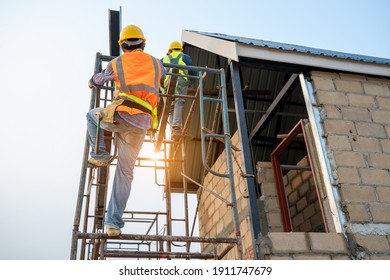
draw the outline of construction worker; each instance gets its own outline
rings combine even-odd
[[[184,98],[176,98],[172,104],[174,105],[170,107],[169,121],[171,128],[171,139],[176,140],[183,135],[182,129],[182,125],[183,119],[182,119],[185,100]],[[177,41],[173,41],[169,46],[168,50],[167,55],[163,57],[162,62],[166,63],[191,66],[193,65],[191,57],[183,52],[182,44]],[[195,71],[188,71],[179,69],[179,74],[182,74],[178,78],[175,90],[175,95],[187,95],[188,88],[191,83],[192,79],[184,75],[195,75]],[[169,83],[170,76],[167,75],[164,82],[165,91],[167,91],[167,87]]]
[[[164,69],[160,60],[144,52],[146,38],[141,29],[134,25],[125,26],[120,34],[119,44],[124,54],[109,62],[105,70],[92,76],[89,82],[89,88],[98,88],[108,81],[115,80],[116,89],[115,93],[116,99],[105,108],[96,108],[89,111],[87,115],[89,141],[91,148],[89,163],[94,166],[99,167],[107,166],[112,159],[110,154],[106,151],[102,130],[99,134],[99,144],[98,151],[95,151],[96,137],[98,118],[101,117],[101,129],[116,132],[116,144],[118,149],[116,170],[114,175],[112,193],[108,206],[105,224],[108,236],[117,236],[121,234],[121,228],[125,225],[122,217],[130,194],[133,177],[133,169],[148,129],[157,127],[158,122],[156,118],[157,114],[156,109],[159,97],[159,89],[161,80],[164,76]]]

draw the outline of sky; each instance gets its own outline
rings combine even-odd
[[[135,24],[142,29],[147,40],[145,51],[158,58],[163,57],[170,42],[181,39],[182,30],[211,32],[363,55],[390,59],[390,19],[388,15],[390,1],[384,0],[320,0],[268,1],[262,0],[244,1],[208,1],[204,0],[190,1],[152,1],[54,0],[50,1],[0,0],[0,52],[1,102],[0,117],[1,123],[0,148],[0,260],[69,260],[71,238],[86,131],[86,116],[91,92],[86,84],[93,73],[96,52],[109,55],[108,10],[122,10],[122,25]],[[153,177],[136,170],[132,193],[128,204],[135,210],[164,210],[161,189],[154,185]]]

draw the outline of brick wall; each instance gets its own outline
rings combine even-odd
[[[198,198],[200,202],[198,214],[199,216],[199,230],[200,236],[213,237],[235,237],[234,221],[231,207],[228,207],[226,203],[216,196],[200,188],[198,192]],[[246,186],[243,179],[237,162],[241,163],[241,153],[232,151],[237,161],[233,159],[234,181],[236,190],[237,206],[239,214],[240,226],[240,231],[242,239],[244,259],[254,259],[254,242],[252,236],[248,209],[248,200]],[[217,177],[209,173],[205,178],[203,185],[209,190],[222,197],[229,202],[231,201],[231,194],[229,185],[229,181],[225,178]],[[227,169],[225,152],[223,152],[214,164],[212,168],[216,171],[225,174]],[[216,249],[219,255],[225,249],[226,245],[220,243],[215,249],[213,245],[202,244],[200,249],[204,252],[212,252]],[[237,251],[234,247],[223,259],[238,259]],[[239,147],[239,138],[237,132],[232,138],[232,144]]]
[[[289,210],[293,231],[302,232],[323,232],[325,231],[319,202],[313,176],[311,171],[291,170],[284,176],[284,181],[285,189]],[[306,156],[296,165],[302,167],[310,165]]]
[[[259,249],[262,255],[262,259],[273,260],[346,260],[350,259],[349,252],[346,240],[342,234],[332,233],[319,233],[311,232],[307,233],[301,232],[291,232],[287,233],[271,232],[266,236],[258,239]]]
[[[390,259],[390,84],[390,80],[374,78],[358,75],[328,73],[316,71],[312,73],[312,79],[316,104],[315,108],[319,108],[321,119],[319,124],[323,129],[327,152],[326,155],[331,167],[330,175],[335,183],[333,187],[340,197],[343,214],[345,214],[346,221],[343,225],[344,233],[334,233],[331,228],[330,233],[308,232],[296,232],[284,233],[281,221],[280,211],[271,162],[257,163],[257,178],[260,185],[262,195],[259,200],[262,222],[262,235],[257,241],[256,245],[262,259]],[[231,209],[217,198],[203,191],[198,193],[200,200],[199,220],[200,234],[204,236],[234,237],[234,229]],[[248,211],[247,195],[244,182],[240,175],[238,166],[234,162],[236,192],[240,219],[240,229],[242,234],[244,254],[248,260],[253,258],[253,248]],[[207,187],[230,201],[229,182],[209,174],[203,184]],[[212,168],[221,172],[226,168],[224,154],[223,153]],[[237,259],[236,250],[231,250],[225,259]],[[215,249],[210,245],[203,246],[202,251],[210,251]],[[232,139],[233,144],[238,146],[238,138],[236,134]],[[218,246],[217,251],[223,251],[223,246]],[[239,151],[236,158],[241,162]]]
[[[257,240],[258,249],[261,259],[274,260],[306,260],[314,259],[335,260],[350,259],[347,241],[343,234],[312,232],[283,232],[281,217],[274,176],[271,163],[267,162],[258,162],[256,166],[257,172],[257,180],[260,185],[262,195],[260,199],[263,203],[263,210],[266,221],[262,225],[267,227],[266,233]],[[286,190],[293,189],[289,182],[294,182],[294,189],[298,191],[297,197],[304,197],[310,193],[310,189],[305,183],[311,181],[313,176],[308,176],[307,171],[304,171],[305,176],[301,176],[303,172],[291,171],[284,179]],[[301,213],[306,215],[304,220],[314,223],[312,218],[319,213],[311,215],[304,211],[305,207],[301,209]],[[298,164],[306,166],[306,157]],[[298,227],[293,230],[308,230],[308,228]],[[311,206],[305,211],[312,211]]]
[[[346,227],[352,252],[354,257],[367,259],[390,258],[389,242],[390,238],[390,135],[390,80],[375,78],[359,75],[313,72],[312,77],[315,98],[320,109],[329,160],[331,167],[331,173],[340,195],[342,207],[347,219]]]
[[[260,186],[262,196],[260,197],[261,205],[262,205],[260,211],[263,212],[263,220],[262,230],[266,233],[270,231],[273,232],[284,232],[283,227],[278,197],[274,175],[271,162],[257,162],[256,166],[257,172],[257,181]]]

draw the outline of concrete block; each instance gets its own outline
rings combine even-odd
[[[304,219],[306,220],[313,216],[316,213],[314,204],[310,204],[309,206],[304,209],[303,214]]]
[[[342,119],[342,116],[340,107],[338,106],[327,105],[323,105],[322,107],[323,109],[323,113],[325,113],[320,115],[324,117],[328,119]]]
[[[317,77],[313,77],[313,86],[315,90],[321,90],[334,91],[335,89],[333,81],[331,78]]]
[[[277,227],[281,227],[282,225],[282,221],[280,212],[271,212],[267,214],[268,222],[268,223],[271,228]]]
[[[347,217],[349,218],[349,222],[358,222],[365,223],[370,221],[370,218],[368,212],[367,206],[363,204],[348,204],[346,205]]]
[[[359,234],[355,235],[355,238],[357,245],[364,247],[368,252],[373,253],[390,253],[390,248],[389,243],[386,238],[385,236],[375,235],[362,235]]]
[[[331,256],[330,255],[312,254],[295,254],[293,257],[294,260],[331,260]]]
[[[336,90],[339,91],[341,91],[349,93],[363,93],[363,89],[362,85],[360,81],[344,80],[335,80],[334,82]]]
[[[379,201],[385,203],[390,203],[390,186],[387,186],[383,187],[377,187],[376,190],[378,198]]]
[[[320,104],[333,105],[339,105],[337,106],[344,105],[348,105],[347,99],[345,94],[343,92],[333,91],[323,91],[319,90],[317,91],[316,92],[316,96],[317,102]]]
[[[294,228],[296,228],[300,226],[300,225],[304,223],[304,221],[305,221],[302,213],[298,213],[296,216],[292,217],[292,223]]]
[[[311,72],[312,78],[315,79],[321,78],[324,79],[340,79],[340,77],[339,73],[328,72],[318,71],[317,72],[316,70]]]
[[[351,143],[353,151],[364,152],[381,152],[381,146],[379,141],[377,138],[369,137],[365,137],[355,136],[351,138],[353,140],[349,143]]]
[[[302,232],[308,232],[312,231],[313,228],[311,224],[310,220],[305,220],[299,227],[299,231]]]
[[[375,185],[381,185],[388,186],[388,185],[390,181],[390,175],[388,170],[370,169],[364,168],[360,168],[359,170],[360,176],[361,174],[362,183],[368,185],[370,184]]]
[[[311,222],[313,228],[317,228],[318,227],[323,226],[324,222],[323,221],[321,212],[318,212],[310,218],[310,222]]]
[[[342,115],[344,120],[356,121],[371,122],[372,120],[370,113],[366,108],[352,107],[342,107],[341,109]]]
[[[266,196],[277,196],[276,184],[273,182],[264,182],[261,186],[262,194]]]
[[[379,142],[380,140],[381,147],[383,152],[386,153],[390,153],[390,140],[388,139],[380,139]]]
[[[327,142],[329,146],[332,150],[341,150],[348,151],[352,150],[352,147],[348,136],[340,135],[328,135],[327,140]]]
[[[307,207],[308,203],[306,197],[302,197],[301,200],[300,198],[296,205],[297,207],[297,211],[300,212],[306,207]]]
[[[334,151],[334,158],[336,162],[337,166],[348,167],[365,167],[366,165],[363,155],[361,153],[352,151]]]
[[[328,119],[324,120],[324,127],[325,133],[329,134],[348,135],[355,135],[356,131],[354,122],[350,121],[342,120],[326,120]],[[383,131],[384,133],[384,128]]]
[[[346,239],[345,241],[344,235],[337,233],[329,233],[313,232],[309,232],[308,234],[310,245],[311,251],[315,253],[348,253],[347,244]]]
[[[347,255],[335,255],[334,257],[333,255],[331,259],[334,260],[351,260],[351,258]]]
[[[291,185],[293,190],[295,190],[299,188],[302,184],[302,178],[300,173],[298,173],[297,176],[294,177],[291,181]]]
[[[276,197],[267,197],[266,204],[266,210],[269,211],[273,211],[278,210],[280,209],[279,202],[278,198]]]
[[[269,255],[269,258],[267,259],[272,260],[291,260],[292,258],[287,255],[282,256],[276,255]]]
[[[357,122],[355,123],[356,129],[356,131],[359,136],[369,137],[380,138],[387,138],[387,135],[384,127],[382,124],[365,122]]]
[[[376,105],[375,99],[373,96],[369,96],[362,94],[347,94],[347,97],[349,105],[353,107],[370,108],[374,108],[378,107]]]
[[[388,97],[376,97],[376,100],[378,104],[379,109],[388,109],[386,110],[390,109],[390,98]]]
[[[366,81],[366,76],[357,74],[343,73],[339,73],[341,81],[342,80],[349,81],[347,80],[353,81],[362,82]]]
[[[350,202],[358,202],[362,203],[367,202],[373,202],[377,200],[376,197],[375,188],[369,185],[365,186],[366,185],[344,185],[344,184],[340,186],[340,191],[343,201]]]
[[[379,223],[390,223],[390,205],[386,204],[370,204],[370,208],[371,212],[374,222]]]
[[[337,171],[339,183],[350,183],[354,184],[362,182],[361,181],[360,177],[356,168],[348,167],[341,167],[337,169]]]
[[[272,253],[309,253],[309,246],[308,241],[306,237],[306,233],[299,232],[279,233],[271,232],[267,235],[270,239],[272,246]]]
[[[370,260],[390,260],[390,255],[371,255],[370,258]]]
[[[376,153],[370,153],[369,156],[371,161],[372,167],[379,169],[390,169],[390,154]]]
[[[366,82],[364,83],[363,84],[364,92],[369,95],[381,96],[390,97],[390,90],[388,84],[374,83]]]
[[[371,110],[371,113],[373,122],[375,122],[381,124],[390,124],[390,111],[388,110]]]

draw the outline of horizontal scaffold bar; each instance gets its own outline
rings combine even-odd
[[[126,234],[122,234],[117,237],[110,237],[104,233],[83,233],[79,232],[75,235],[80,239],[82,238],[95,239],[114,239],[131,240],[154,241],[168,241],[189,242],[193,242],[216,243],[237,243],[237,238],[219,237],[201,237],[179,236],[174,236],[152,235],[146,235]]]
[[[136,251],[114,250],[109,250],[104,253],[105,258],[106,257],[115,258],[168,258],[175,259],[173,258],[179,259],[177,258],[186,259],[213,259],[215,258],[214,254],[206,253],[197,253],[175,252],[160,252],[140,251]]]

